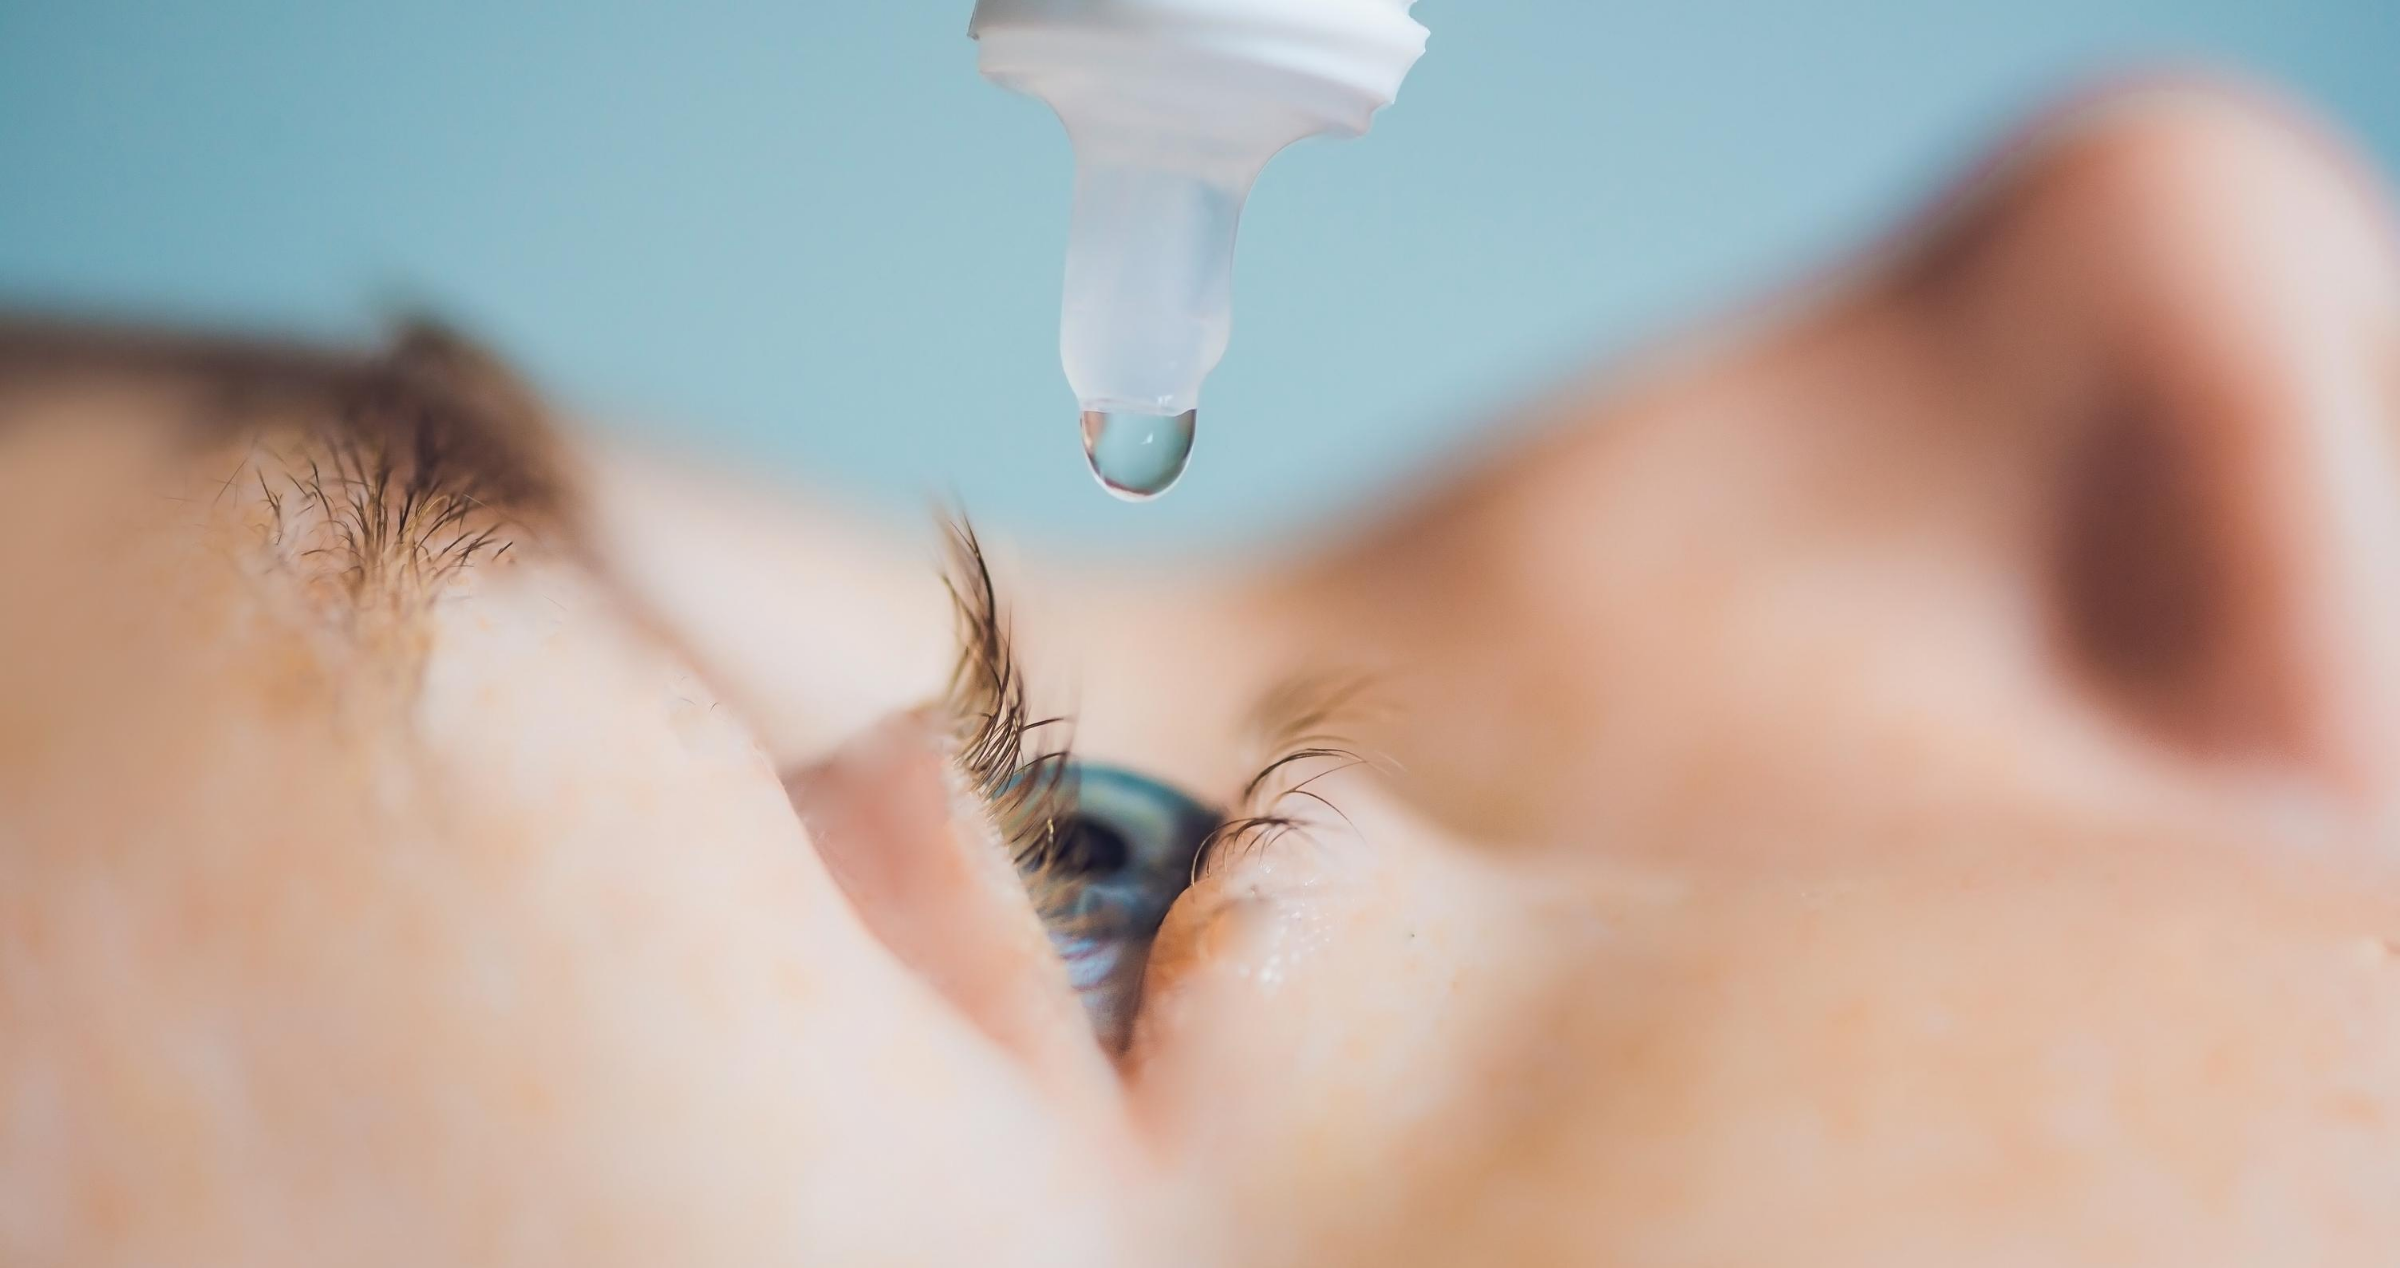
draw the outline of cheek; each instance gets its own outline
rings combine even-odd
[[[42,1107],[0,1131],[0,1195],[42,1194],[31,1208],[0,1197],[0,1262],[65,1262],[107,1239],[129,1260],[338,1263],[373,1245],[434,1262],[854,1262],[872,1250],[905,1262],[1109,1263],[1111,1179],[992,1049],[866,934],[830,882],[763,759],[691,676],[629,635],[575,581],[526,565],[439,609],[413,716],[387,718],[361,704],[358,673],[326,674],[279,697],[270,711],[229,673],[192,671],[187,690],[119,722],[126,736],[190,732],[176,762],[117,768],[129,786],[47,852],[0,858],[0,914],[41,913],[40,922],[0,921],[0,1103]]]
[[[1474,1106],[1492,1094],[1479,1054],[1490,1045],[1522,1043],[1524,1004],[1510,885],[1482,863],[1437,842],[1369,791],[1335,793],[1358,835],[1339,824],[1282,841],[1207,878],[1169,918],[1147,980],[1143,1017],[1128,1059],[1136,1107],[1145,1128],[1208,1189],[1231,1194],[1243,1221],[1313,1239],[1328,1236],[1327,1222],[1362,1218],[1432,1179],[1452,1145],[1428,1142],[1429,1124],[1472,1122]]]
[[[418,722],[457,821],[458,871],[446,888],[447,925],[465,936],[450,963],[410,968],[444,990],[469,986],[510,1024],[506,1050],[482,1049],[427,1094],[472,1104],[522,1084],[544,1088],[548,1114],[507,1137],[534,1149],[599,1139],[641,1164],[536,1168],[561,1182],[563,1199],[640,1214],[688,1239],[661,1258],[697,1258],[696,1246],[775,1245],[796,1261],[841,1260],[844,1246],[907,1245],[922,1262],[1009,1261],[1047,1242],[1045,1263],[1078,1262],[1102,1240],[1108,1182],[1007,1060],[872,937],[823,866],[767,759],[695,676],[622,633],[570,579],[534,576],[493,589],[451,619],[428,671]]]

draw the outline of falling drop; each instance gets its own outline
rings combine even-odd
[[[1118,498],[1133,502],[1148,501],[1172,487],[1185,469],[1195,435],[1196,409],[1174,415],[1108,410],[1085,410],[1081,416],[1081,436],[1091,471],[1105,489]]]

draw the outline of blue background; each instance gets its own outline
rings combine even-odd
[[[1781,280],[1887,225],[2042,99],[2127,61],[2204,57],[2285,82],[2400,167],[2400,0],[2039,0],[1974,6],[1913,0],[1644,4],[1583,0],[1423,0],[1431,50],[1364,141],[1306,143],[1271,164],[1250,204],[1239,263],[1234,347],[1208,386],[1194,471],[1173,495],[1147,508],[1110,503],[1083,473],[1054,337],[1072,158],[1047,110],[979,80],[962,0],[632,3],[0,0],[0,301],[355,336],[398,307],[434,307],[498,343],[557,395],[620,424],[880,505],[915,509],[927,492],[956,491],[983,520],[1104,549],[1181,538],[1257,538],[1360,498],[1477,437],[1492,413],[1596,357]]]

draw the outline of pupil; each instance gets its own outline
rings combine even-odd
[[[1062,831],[1057,858],[1060,865],[1071,874],[1090,876],[1112,873],[1123,868],[1130,859],[1130,848],[1124,837],[1114,829],[1081,815],[1069,817]]]

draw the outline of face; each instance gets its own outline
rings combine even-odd
[[[2400,528],[2400,267],[2382,194],[2336,146],[2276,105],[2165,85],[2080,104],[2031,129],[1920,225],[1739,323],[1558,392],[1489,460],[1310,550],[1260,564],[1197,563],[1161,583],[863,529],[719,476],[561,437],[501,371],[431,331],[371,359],[16,327],[0,339],[0,935],[0,1258],[13,1262],[1029,1263],[2376,1262],[2400,1236]]]

